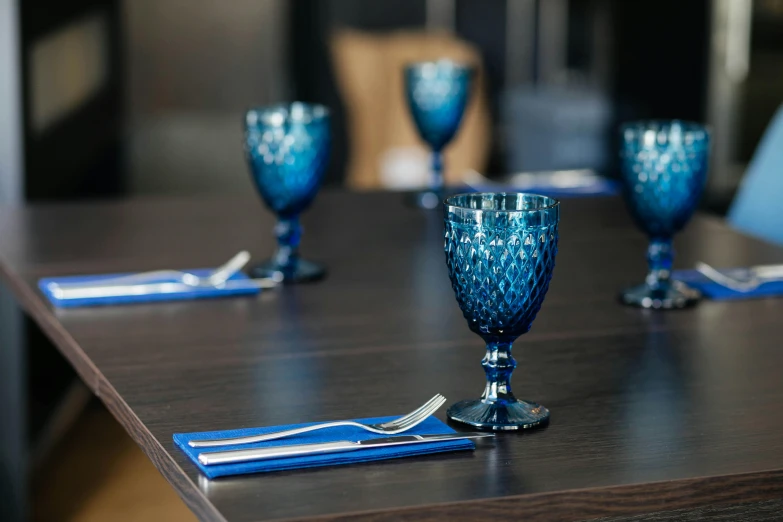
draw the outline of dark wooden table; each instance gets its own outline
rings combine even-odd
[[[562,202],[561,246],[551,290],[531,332],[517,341],[514,386],[517,396],[536,400],[552,409],[552,424],[537,432],[504,434],[478,451],[206,481],[172,442],[172,433],[404,413],[438,391],[452,400],[477,397],[483,388],[482,341],[468,330],[451,292],[442,251],[441,215],[404,207],[400,195],[324,192],[305,218],[304,253],[329,265],[329,278],[322,283],[267,292],[258,297],[55,311],[35,288],[38,277],[217,265],[240,249],[249,248],[257,260],[270,252],[272,218],[250,193],[245,199],[148,199],[115,203],[54,205],[0,210],[0,269],[20,305],[36,320],[196,514],[204,520],[242,521],[308,517],[386,520],[495,519],[568,520],[731,505],[783,498],[783,301],[702,302],[697,308],[678,312],[652,312],[623,307],[616,302],[617,290],[644,277],[646,239],[636,231],[617,198],[569,200]],[[731,231],[719,220],[698,215],[676,241],[678,266],[692,266],[697,259],[722,267],[783,261],[782,250]]]

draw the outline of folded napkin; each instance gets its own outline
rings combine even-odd
[[[618,182],[614,180],[595,175],[569,175],[563,178],[563,173],[538,173],[536,174],[518,174],[490,183],[483,183],[479,180],[469,184],[469,190],[478,192],[485,191],[496,192],[500,190],[523,192],[538,194],[553,197],[565,198],[572,197],[588,197],[609,196],[619,194],[620,186]]]
[[[711,280],[696,270],[676,270],[672,272],[672,278],[681,281],[691,287],[701,291],[704,296],[712,300],[725,300],[748,299],[768,297],[783,296],[783,281],[771,281],[763,284],[754,290],[746,292],[739,292],[726,287]],[[720,272],[730,276],[735,269],[721,269]]]
[[[73,276],[46,278],[39,279],[38,287],[54,306],[63,308],[68,307],[79,307],[99,305],[108,305],[132,303],[141,303],[228,296],[243,295],[253,295],[259,293],[259,289],[254,287],[237,289],[237,288],[230,289],[210,287],[193,287],[183,292],[137,295],[128,295],[104,297],[95,297],[72,299],[61,299],[55,296],[49,287],[49,283],[89,283],[98,282],[103,279],[110,279],[133,274],[105,274],[101,275]],[[214,269],[195,269],[186,271],[199,276],[206,276]],[[241,272],[236,272],[228,281],[248,280],[248,276]],[[171,279],[157,279],[145,282],[144,284],[179,282]]]
[[[268,433],[307,426],[319,423],[307,423],[290,425],[205,432],[183,433],[173,435],[173,440],[199,468],[204,475],[211,479],[222,476],[235,475],[366,462],[450,451],[475,449],[473,442],[467,439],[367,449],[338,453],[331,453],[253,461],[231,464],[224,464],[205,466],[198,461],[198,455],[203,452],[316,443],[330,442],[346,440],[353,441],[365,440],[388,437],[385,435],[374,434],[355,427],[335,427],[276,440],[252,444],[223,446],[204,448],[193,448],[188,445],[189,440],[248,436]],[[400,435],[448,434],[457,433],[435,417],[429,417],[422,423]],[[357,419],[356,422],[367,423],[381,423],[393,420],[397,417],[382,417],[378,418]]]

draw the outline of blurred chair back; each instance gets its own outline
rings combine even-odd
[[[447,184],[458,184],[467,168],[483,171],[490,151],[491,135],[490,116],[485,94],[484,73],[479,52],[471,45],[444,33],[403,32],[383,35],[372,34],[343,29],[331,37],[332,59],[338,86],[346,108],[350,151],[346,175],[346,184],[354,189],[401,188],[424,185],[428,180],[430,152],[417,133],[405,100],[403,70],[407,63],[445,58],[474,65],[477,70],[472,96],[457,135],[445,151],[445,178]]]
[[[778,244],[783,244],[783,191],[783,106],[781,106],[774,116],[753,156],[741,185],[728,213],[728,221],[734,227],[744,232]]]

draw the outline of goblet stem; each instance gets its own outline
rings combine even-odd
[[[670,279],[673,261],[674,251],[671,238],[652,238],[648,247],[647,256],[649,272],[646,278],[646,283],[650,288],[663,290],[668,289],[671,283]]]
[[[644,284],[627,289],[621,294],[622,301],[627,304],[644,308],[667,309],[683,308],[694,304],[700,300],[702,294],[679,281],[672,280],[671,275],[674,253],[671,237],[652,238],[648,247],[647,257],[649,266],[649,271]]]
[[[431,190],[441,195],[443,190],[444,183],[443,176],[443,154],[441,150],[432,150],[431,178],[430,185]]]
[[[274,229],[278,244],[278,248],[274,258],[276,264],[283,269],[284,272],[295,270],[299,259],[299,246],[301,238],[302,229],[298,217],[280,218]]]
[[[513,430],[531,428],[547,422],[549,418],[549,412],[547,408],[538,404],[516,399],[511,390],[510,383],[511,375],[517,365],[511,354],[512,343],[508,342],[488,342],[486,354],[482,361],[486,376],[486,387],[480,399],[461,401],[451,406],[447,412],[449,419],[468,424],[480,429],[503,430]]]
[[[298,216],[293,217],[280,217],[274,229],[278,244],[278,248],[273,258],[262,262],[251,269],[251,275],[256,278],[269,277],[277,277],[282,274],[284,284],[300,283],[319,280],[325,276],[325,268],[319,264],[300,258],[299,253],[299,247],[302,231]]]
[[[482,365],[485,371],[487,380],[485,389],[482,395],[482,401],[487,403],[504,402],[517,402],[512,392],[510,384],[511,376],[517,364],[511,353],[512,343],[489,342],[487,345],[487,351],[482,361]]]

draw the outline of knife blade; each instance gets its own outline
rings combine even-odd
[[[374,448],[406,445],[438,441],[494,437],[494,433],[472,432],[460,433],[428,435],[410,435],[355,441],[348,440],[322,443],[294,445],[259,448],[203,452],[198,455],[198,461],[205,465],[226,464],[258,460],[326,453],[354,451]]]

